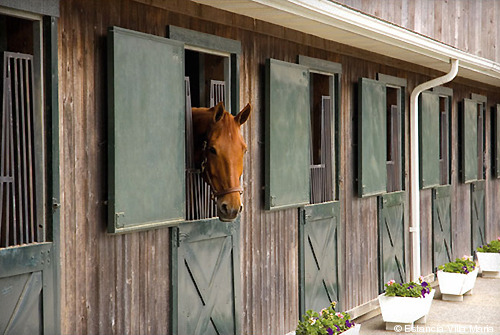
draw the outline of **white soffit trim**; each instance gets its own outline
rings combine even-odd
[[[467,53],[451,46],[412,31],[327,0],[192,0],[192,1],[250,17],[320,37],[329,40],[434,69],[444,72],[449,70],[450,58],[459,60],[460,67],[458,76],[500,87],[500,63]]]

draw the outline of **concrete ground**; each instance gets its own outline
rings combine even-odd
[[[464,297],[463,302],[453,302],[441,300],[441,296],[438,288],[425,324],[415,324],[415,328],[403,327],[399,333],[404,334],[432,335],[441,334],[487,334],[500,335],[500,279],[486,279],[479,276],[476,281],[472,295]],[[385,330],[385,325],[380,314],[371,319],[361,322],[361,328],[360,335],[397,334],[398,332]]]

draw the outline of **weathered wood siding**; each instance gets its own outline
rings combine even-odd
[[[376,0],[372,1],[360,0],[334,0],[337,2],[404,27],[443,42],[470,53],[496,61],[500,63],[500,33],[498,26],[500,19],[500,2],[495,0],[409,0]]]
[[[61,261],[62,269],[61,288],[62,330],[64,334],[159,334],[168,332],[169,292],[169,234],[167,229],[117,236],[106,234],[107,218],[105,202],[107,198],[107,161],[106,128],[107,124],[106,53],[106,33],[108,26],[116,24],[128,26],[140,30],[150,26],[149,20],[139,18],[140,6],[130,2],[107,2],[67,1],[61,3],[61,17],[59,23],[59,58],[61,178]],[[166,31],[164,27],[155,33]]]
[[[409,139],[409,93],[418,84],[440,74],[434,71],[324,40],[263,22],[202,6],[183,0],[123,0],[97,1],[67,0],[61,2],[61,17],[59,25],[59,59],[61,178],[62,191],[61,250],[62,273],[61,286],[62,329],[64,334],[166,334],[169,328],[169,230],[165,229],[115,236],[106,234],[107,151],[106,29],[113,25],[161,36],[166,35],[166,26],[170,24],[241,41],[242,51],[240,74],[240,107],[249,101],[253,107],[251,120],[242,129],[250,151],[245,158],[244,184],[245,188],[241,235],[242,327],[245,334],[283,334],[295,328],[298,317],[298,211],[294,209],[272,212],[263,211],[264,157],[264,64],[268,57],[295,63],[298,54],[342,63],[341,154],[340,198],[342,213],[342,255],[341,274],[344,285],[341,295],[346,310],[376,298],[378,294],[377,231],[377,197],[362,199],[356,195],[357,147],[357,83],[359,77],[375,78],[378,72],[407,79],[405,141],[405,177],[408,173]],[[491,116],[489,108],[500,101],[500,91],[481,84],[459,80],[449,85],[454,91],[452,114],[452,195],[454,257],[470,252],[470,187],[458,181],[458,102],[474,93],[488,95],[488,110],[486,114],[487,154],[487,233],[489,240],[500,234],[500,206],[497,206],[500,180],[493,180],[491,170]],[[422,191],[422,273],[431,273],[431,222],[430,191]]]

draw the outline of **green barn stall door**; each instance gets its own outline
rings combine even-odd
[[[41,271],[31,273],[27,273],[15,276],[0,279],[0,290],[9,297],[0,299],[1,304],[0,323],[0,333],[5,335],[10,334],[14,335],[19,334],[43,334],[42,289],[42,276]]]
[[[475,249],[480,246],[485,244],[487,242],[485,238],[486,234],[485,233],[486,222],[485,209],[485,181],[476,181],[471,184],[471,204],[472,208],[471,213],[471,252],[474,253]]]
[[[53,333],[54,329],[55,313],[53,306],[54,302],[54,286],[53,269],[55,262],[55,257],[52,243],[39,243],[31,245],[25,245],[20,247],[0,249],[0,334],[40,334]]]
[[[265,206],[267,210],[294,207],[298,207],[309,203],[309,193],[310,173],[309,169],[310,153],[310,112],[309,72],[306,67],[269,58],[266,63],[266,111],[265,134],[266,141],[265,178]]]
[[[432,229],[433,239],[432,243],[433,255],[433,268],[435,269],[439,266],[451,261],[453,256],[452,249],[451,211],[451,185],[446,185],[444,186],[438,186],[432,190]]]
[[[404,219],[405,199],[405,191],[400,192],[395,192],[383,195],[378,198],[379,228],[379,288],[382,293],[384,289],[384,284],[388,281],[393,279],[397,282],[406,282],[405,245],[405,223]]]
[[[440,124],[439,95],[429,92],[422,92],[419,114],[419,128],[420,132],[419,136],[420,168],[420,184],[421,188],[427,188],[434,187],[440,184],[440,169],[439,154]]]
[[[463,108],[461,136],[462,159],[461,172],[463,182],[468,183],[477,180],[478,176],[478,143],[477,114],[478,116],[477,107],[477,102],[469,99],[464,99]]]
[[[185,182],[184,161],[185,149],[184,48],[182,43],[159,37],[113,27],[108,31],[109,141],[109,219],[108,231],[114,233],[149,228],[161,225],[177,223],[185,219]]]
[[[178,290],[175,295],[177,299],[174,303],[174,308],[176,312],[174,323],[174,334],[183,334],[202,335],[209,334],[240,334],[241,299],[240,286],[239,226],[240,220],[228,223],[224,223],[218,220],[213,219],[181,224],[178,228],[178,235],[177,246],[172,254],[177,270],[177,277],[173,279],[177,282]]]
[[[40,19],[34,19],[32,14],[25,20],[25,12],[11,11],[12,15],[19,16],[19,31],[39,33],[28,34],[34,55],[27,55],[9,48],[10,52],[2,52],[0,60],[0,170],[0,334],[60,334],[59,291],[59,213],[58,208],[59,188],[59,171],[57,85],[57,18],[38,15]],[[23,10],[37,12],[41,1],[33,1]],[[3,37],[13,37],[8,28]],[[51,130],[44,132],[44,125]],[[58,1],[52,1],[58,9]],[[44,54],[44,63],[39,57]]]
[[[360,78],[358,86],[358,108],[359,112],[358,119],[358,194],[363,197],[382,194],[386,192],[387,186],[387,174],[386,159],[387,141],[386,90],[386,85],[381,82],[365,78]]]
[[[340,224],[340,202],[328,202],[324,203],[306,206],[300,209],[300,220],[299,224],[300,240],[299,258],[300,260],[300,291],[299,295],[300,299],[300,315],[304,315],[307,310],[312,309],[318,311],[330,305],[331,301],[339,301],[339,294],[338,231]]]

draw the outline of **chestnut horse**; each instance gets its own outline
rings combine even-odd
[[[240,180],[243,170],[243,157],[247,148],[240,131],[241,125],[247,121],[251,111],[251,107],[249,103],[234,117],[224,109],[224,103],[220,102],[216,106],[209,108],[192,108],[195,165],[201,169],[203,179],[211,186],[212,194],[216,199],[217,209],[217,214],[220,220],[226,222],[233,221],[242,210],[241,196],[243,189],[240,184]]]

